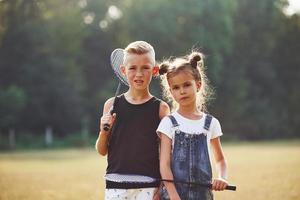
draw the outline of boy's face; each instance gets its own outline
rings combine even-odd
[[[125,61],[124,65],[121,66],[121,69],[124,74],[127,78],[128,80],[129,86],[134,88],[135,89],[141,90],[148,89],[152,76],[155,72],[157,68],[155,67],[154,66],[154,62],[152,58],[149,53],[145,53],[147,54],[140,54],[142,55],[136,54],[128,54]]]

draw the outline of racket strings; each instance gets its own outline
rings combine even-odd
[[[117,174],[111,173],[113,174],[106,174],[104,177],[104,179],[112,182],[125,183],[151,183],[163,181],[170,182],[178,183],[183,184],[196,185],[198,186],[211,188],[213,184],[209,183],[196,183],[192,182],[178,181],[162,179],[156,179],[151,177],[140,175],[131,175]],[[225,189],[234,191],[236,190],[236,186],[232,185],[228,185]]]
[[[124,84],[128,86],[128,82],[126,77],[124,75],[121,70],[120,65],[123,64],[124,54],[124,50],[122,49],[116,49],[112,52],[111,57],[111,64],[114,72],[120,81]]]

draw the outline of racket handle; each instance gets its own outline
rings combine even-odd
[[[110,125],[109,124],[105,124],[104,123],[103,128],[105,131],[109,131],[110,127]]]
[[[103,129],[106,131],[109,131],[110,129],[110,125],[106,123],[106,124],[103,125]],[[114,111],[113,108],[114,107],[111,107],[111,110],[110,108],[109,112],[112,116]]]
[[[225,190],[229,190],[236,191],[236,186],[234,185],[227,185],[225,188]],[[209,184],[209,188],[212,188],[212,184]]]
[[[225,189],[228,190],[236,191],[236,186],[232,185],[227,185]]]
[[[168,179],[162,179],[159,181],[173,182],[175,183],[188,184],[196,185],[204,187],[212,188],[212,184],[210,183],[207,184],[203,183],[197,183],[182,181],[176,181]],[[236,186],[232,185],[227,185],[225,189],[225,190],[229,190],[236,191]]]

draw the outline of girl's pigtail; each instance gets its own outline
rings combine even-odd
[[[166,74],[167,73],[169,69],[169,65],[167,63],[163,63],[159,65],[159,74],[162,75]]]
[[[203,66],[203,55],[201,53],[197,52],[194,52],[190,54],[189,57],[189,61],[192,67],[196,69],[197,69],[198,65],[201,69]]]

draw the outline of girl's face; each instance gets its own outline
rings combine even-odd
[[[197,92],[200,90],[201,84],[199,81],[195,81],[195,80],[191,73],[184,71],[182,71],[168,79],[169,87],[170,87],[170,91],[172,95],[175,100],[179,105],[180,106],[196,106],[196,104]]]
[[[144,90],[149,88],[149,86],[153,74],[156,69],[153,65],[153,60],[150,58],[152,58],[149,53],[145,53],[147,54],[140,54],[142,55],[136,54],[130,54],[127,56],[126,63],[123,63],[125,64],[121,66],[122,71],[127,78],[128,80],[129,86],[134,89],[140,90]]]

